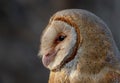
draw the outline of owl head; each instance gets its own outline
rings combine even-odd
[[[110,31],[105,24],[100,18],[89,12],[84,10],[78,9],[68,9],[66,10],[60,11],[54,14],[51,18],[48,25],[43,32],[41,39],[40,52],[40,56],[42,56],[42,61],[45,67],[49,68],[51,70],[55,70],[60,69],[70,62],[75,59],[76,55],[77,57],[78,62],[80,62],[83,66],[82,61],[86,63],[92,62],[91,60],[99,64],[105,63],[107,57],[110,56],[113,57],[114,52],[110,50],[114,49],[112,47],[114,40],[113,42],[112,36]],[[109,52],[109,55],[108,54]]]

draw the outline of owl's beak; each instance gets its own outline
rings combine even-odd
[[[47,67],[48,67],[48,66],[54,59],[58,52],[59,51],[55,51],[53,48],[52,50],[50,50],[47,54],[43,56],[42,61],[44,66]]]

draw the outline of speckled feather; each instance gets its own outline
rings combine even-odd
[[[61,65],[57,71],[51,71],[50,74],[49,83],[120,83],[120,54],[116,45],[113,38],[111,33],[107,26],[100,18],[93,14],[85,10],[77,9],[69,9],[61,11],[58,12],[52,16],[48,25],[49,27],[53,21],[59,21],[67,23],[69,25],[75,29],[77,36],[76,43],[72,52],[70,56],[73,56],[67,61],[63,61],[64,64]]]

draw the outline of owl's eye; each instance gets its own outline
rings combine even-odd
[[[61,35],[58,37],[58,41],[62,41],[67,37],[62,35]]]
[[[67,36],[63,34],[59,34],[56,38],[54,42],[54,44],[57,44],[63,41]]]

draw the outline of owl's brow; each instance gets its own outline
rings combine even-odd
[[[75,27],[79,27],[73,22],[70,22],[72,21],[67,18],[61,17],[57,17],[53,19],[57,21],[62,21],[70,25],[71,26],[77,28]]]
[[[63,31],[66,31],[65,25],[63,28]]]
[[[66,17],[55,17],[51,20],[62,21],[66,23],[75,28],[76,32],[78,36],[77,37],[77,43],[78,47],[77,48],[79,47],[81,42],[82,42],[82,38],[80,34],[79,36],[80,32],[78,25],[68,18]]]
[[[70,32],[69,31],[65,29],[67,28],[64,26],[63,25],[63,30],[62,31],[66,33]],[[60,33],[59,32],[59,28],[57,28],[55,27],[56,32]],[[72,30],[72,29],[71,28],[71,30]]]
[[[58,32],[59,32],[58,28],[55,28],[55,31]]]
[[[58,17],[53,20],[57,21],[61,21],[66,23],[73,27],[76,27],[74,28],[79,27],[74,23],[72,22],[68,19],[66,19],[62,17]],[[69,32],[68,30],[67,32],[65,27],[63,27],[63,31],[67,33]],[[72,28],[71,29],[72,31]],[[56,28],[56,30],[57,30],[57,29]]]

